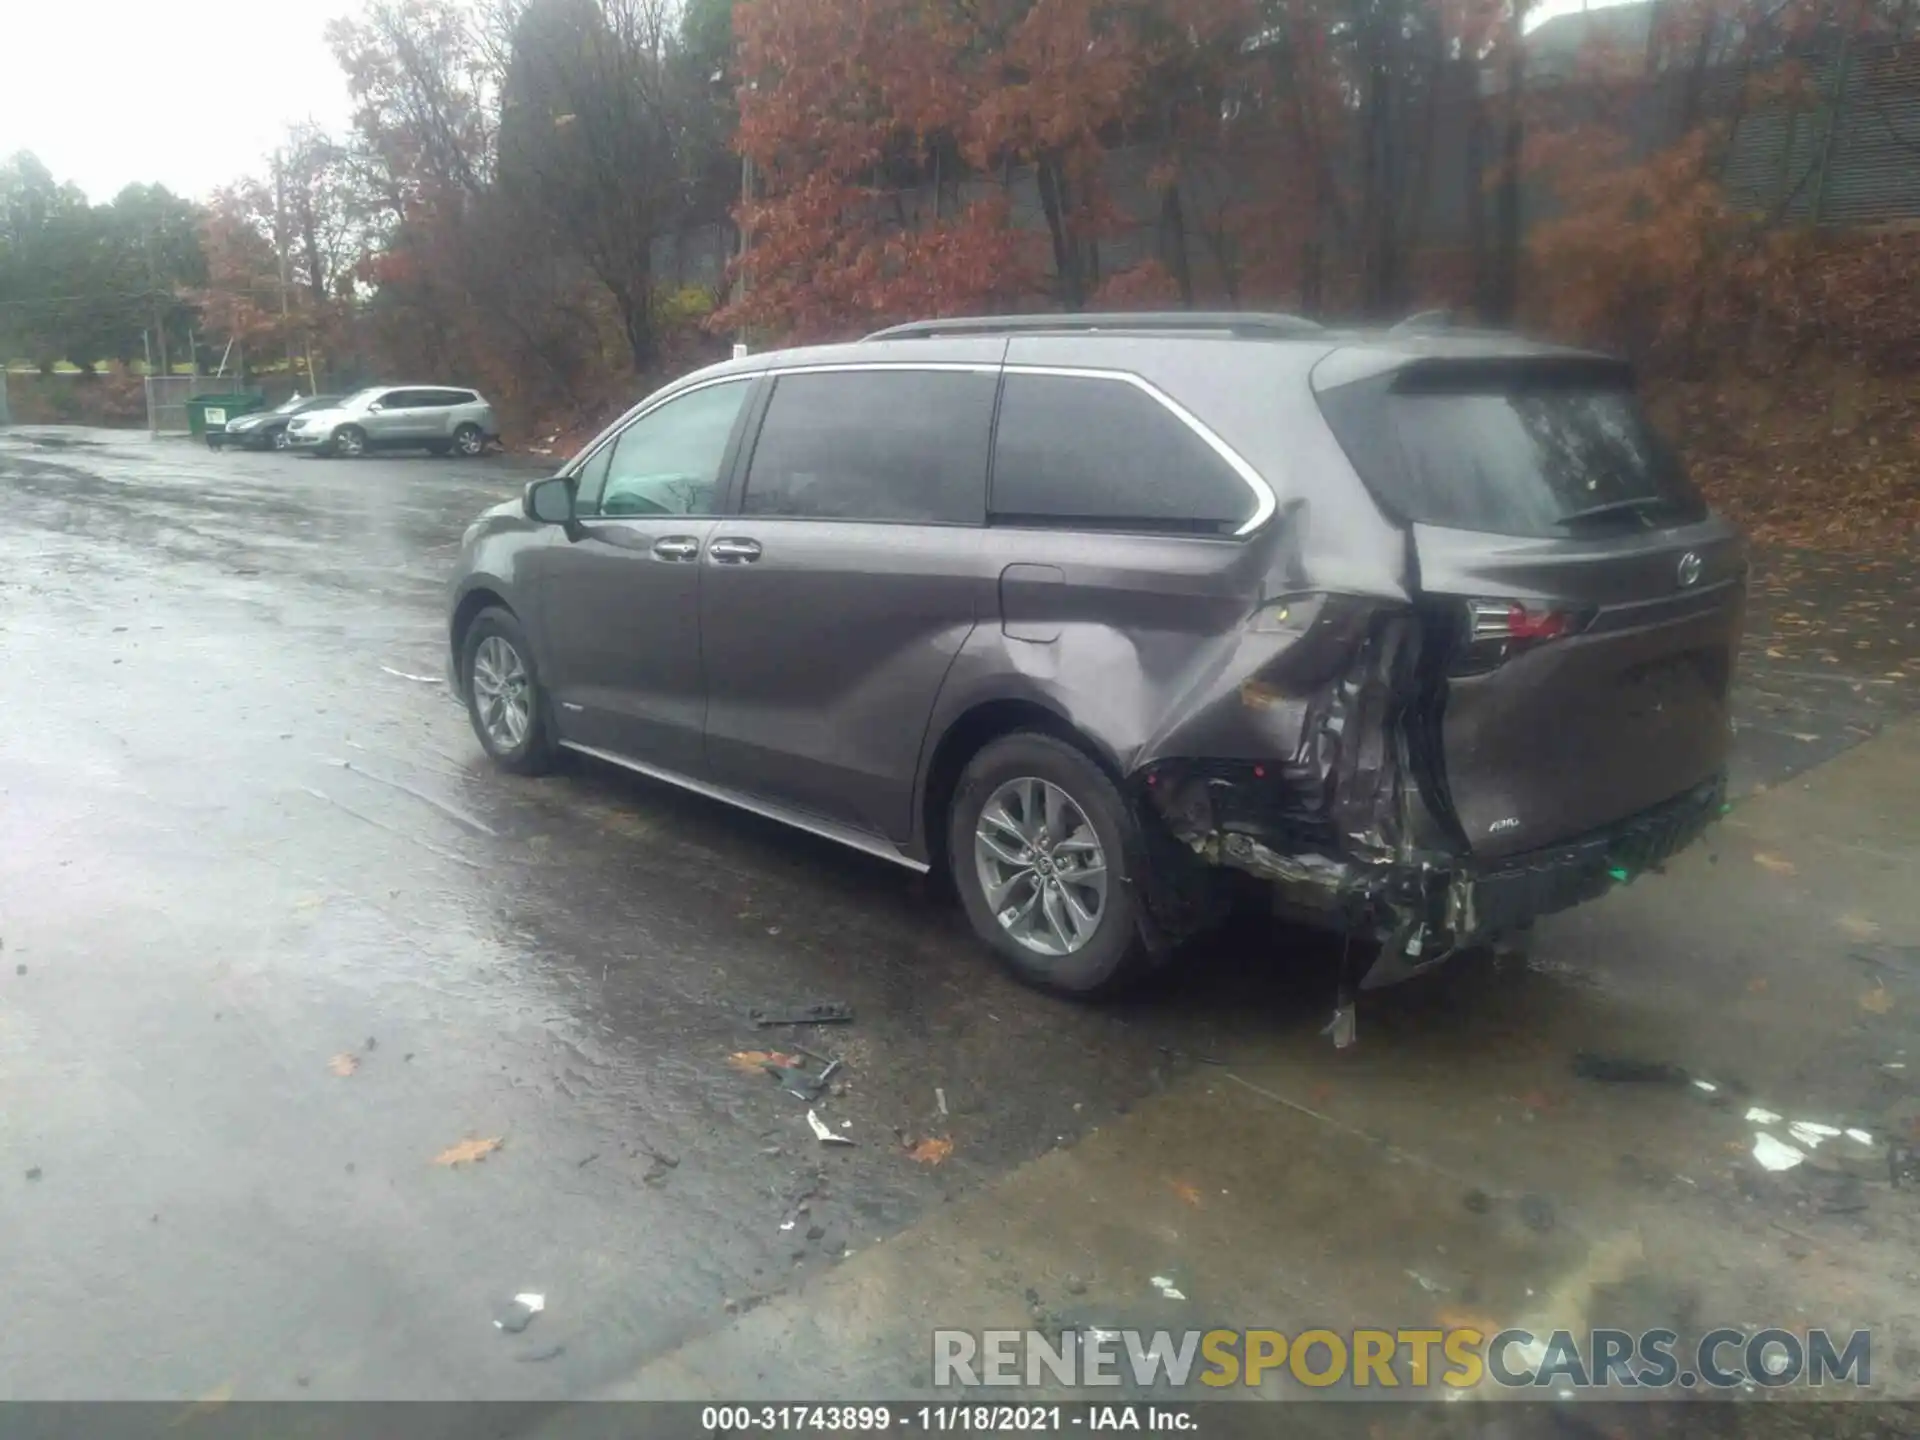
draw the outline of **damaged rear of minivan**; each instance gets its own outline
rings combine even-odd
[[[1364,495],[1405,547],[1397,594],[1353,593],[1299,565],[1297,590],[1269,598],[1130,774],[1137,804],[1198,859],[1268,880],[1285,910],[1371,943],[1350,948],[1343,990],[1391,983],[1659,866],[1723,811],[1731,678],[1742,626],[1747,561],[1738,534],[1710,511],[1642,413],[1628,366],[1601,356],[1459,339],[1449,342],[1335,344],[1313,363],[1308,379],[1316,411],[1351,470],[1343,480]]]

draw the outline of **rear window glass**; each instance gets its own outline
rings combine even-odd
[[[990,510],[999,523],[1230,535],[1253,516],[1259,502],[1248,484],[1192,428],[1138,386],[1116,379],[1007,373],[1002,397],[995,446]]]
[[[1703,504],[1675,456],[1653,431],[1632,391],[1622,382],[1599,383],[1590,374],[1511,376],[1495,383],[1422,379],[1397,386],[1385,399],[1402,464],[1366,467],[1379,499],[1404,519],[1446,527],[1530,537],[1574,535],[1591,529],[1671,524],[1704,516]]]

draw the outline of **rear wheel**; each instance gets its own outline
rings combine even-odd
[[[480,427],[469,422],[458,427],[454,433],[453,440],[454,449],[461,455],[470,458],[480,455],[485,448],[486,438]]]
[[[523,775],[541,775],[553,767],[555,750],[547,703],[524,632],[510,611],[490,607],[473,620],[462,643],[462,668],[470,718],[475,734],[490,757],[505,769]]]
[[[357,458],[363,455],[366,449],[366,437],[364,432],[355,426],[341,426],[333,434],[331,448],[332,452],[348,458]]]
[[[284,451],[289,448],[289,442],[286,430],[281,428],[273,431],[271,436],[270,443],[272,449]]]
[[[1116,991],[1148,969],[1149,952],[1136,891],[1130,881],[1142,843],[1132,814],[1108,776],[1081,751],[1046,734],[1020,732],[992,742],[975,756],[961,776],[949,817],[948,854],[953,880],[974,930],[1018,977],[1041,988],[1069,995],[1090,996]]]

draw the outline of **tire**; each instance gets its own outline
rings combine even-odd
[[[270,449],[277,451],[286,451],[290,446],[286,430],[282,428],[273,432],[268,443]]]
[[[973,929],[1018,978],[1041,989],[1068,996],[1091,997],[1117,992],[1149,970],[1153,952],[1134,877],[1139,871],[1145,848],[1134,815],[1108,776],[1080,750],[1049,735],[1019,731],[988,744],[971,759],[960,779],[949,814],[947,851],[953,882]],[[982,829],[1005,845],[1001,853],[1027,855],[1003,826],[1007,820],[1049,820],[1065,833],[1049,833],[1045,867],[1028,867],[1025,880],[1013,880],[1001,907],[1004,913],[1031,901],[1026,920],[1004,925],[988,896],[986,869],[1004,882],[1016,868],[996,858],[983,858],[975,838]],[[1095,910],[1093,883],[1075,881],[1090,861],[1088,829],[1104,864],[1104,891]],[[1033,941],[1055,947],[1049,954],[1020,937],[1023,926]],[[982,820],[991,803],[1002,824]]]
[[[470,721],[477,739],[492,760],[508,772],[531,776],[545,774],[553,768],[556,752],[550,710],[525,633],[513,614],[496,606],[483,611],[473,620],[462,642],[460,672]],[[524,677],[525,718],[523,731],[516,738],[502,713],[488,708],[488,673],[501,674],[501,648],[508,652]]]
[[[463,457],[472,458],[477,457],[483,453],[486,445],[486,435],[477,425],[468,422],[457,427],[453,435],[452,443],[455,451]]]
[[[205,443],[210,450],[217,452],[221,450],[223,442],[220,438],[208,433],[205,438]]]
[[[366,434],[358,426],[347,425],[337,428],[332,437],[331,444],[327,447],[330,453],[337,454],[349,458],[358,458],[365,454],[367,447]]]

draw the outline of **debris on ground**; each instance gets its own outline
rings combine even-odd
[[[1187,1299],[1183,1292],[1177,1288],[1174,1281],[1167,1277],[1157,1275],[1150,1278],[1150,1282],[1163,1298],[1178,1301]]]
[[[948,1106],[944,1089],[936,1087],[934,1091],[938,1112],[943,1118],[949,1115]]]
[[[351,1052],[340,1052],[332,1057],[328,1063],[328,1068],[335,1076],[344,1078],[353,1075],[358,1070],[360,1063],[358,1057]]]
[[[1424,1291],[1431,1294],[1443,1294],[1448,1293],[1448,1287],[1412,1269],[1406,1269],[1405,1274],[1411,1279]]]
[[[1669,1063],[1605,1056],[1587,1052],[1577,1052],[1573,1058],[1573,1073],[1580,1078],[1609,1083],[1630,1083],[1686,1085],[1693,1079],[1684,1068]]]
[[[1765,852],[1756,852],[1753,858],[1756,864],[1776,875],[1794,875],[1798,869],[1793,862],[1780,856]]]
[[[1202,1207],[1202,1198],[1198,1187],[1189,1181],[1169,1180],[1169,1186],[1175,1196],[1185,1203],[1195,1208]]]
[[[1476,1187],[1467,1191],[1463,1198],[1463,1204],[1470,1213],[1485,1214],[1491,1209],[1492,1201],[1487,1192]]]
[[[1064,1278],[1063,1287],[1069,1295],[1078,1296],[1085,1294],[1087,1287],[1085,1282],[1079,1275],[1070,1273]]]
[[[790,1009],[763,1010],[756,1008],[748,1010],[747,1019],[757,1028],[779,1025],[803,1025],[851,1022],[854,1017],[852,1006],[841,1002],[819,1002]]]
[[[402,671],[382,664],[378,667],[385,673],[403,679],[421,683],[437,685],[443,683],[442,677],[418,674]]]
[[[776,1051],[749,1050],[733,1053],[728,1058],[729,1064],[746,1074],[762,1073],[769,1065],[784,1068],[799,1066],[803,1057]]]
[[[1876,981],[1875,987],[1860,994],[1858,1003],[1861,1009],[1869,1013],[1883,1015],[1889,1013],[1893,1007],[1893,997],[1883,983]]]
[[[450,1147],[435,1157],[433,1163],[444,1166],[455,1167],[465,1164],[482,1162],[502,1146],[503,1140],[498,1137],[485,1138],[469,1138]]]
[[[37,1181],[41,1179],[43,1173],[40,1167],[36,1166],[30,1168],[25,1171],[25,1178],[29,1181]]]
[[[1790,1169],[1802,1163],[1805,1157],[1801,1151],[1763,1131],[1756,1134],[1752,1151],[1755,1160],[1765,1169],[1776,1172]]]
[[[514,1296],[511,1304],[494,1322],[496,1327],[507,1333],[519,1333],[524,1331],[536,1316],[544,1310],[546,1303],[544,1295],[536,1292],[522,1292]]]
[[[1330,1036],[1336,1049],[1348,1048],[1357,1041],[1357,1008],[1351,1000],[1344,1000],[1335,1007],[1332,1017],[1321,1033]]]
[[[937,1166],[950,1156],[954,1147],[950,1138],[928,1136],[909,1146],[907,1152],[910,1158],[923,1165]]]
[[[853,1140],[832,1130],[818,1116],[815,1110],[810,1108],[807,1113],[807,1120],[818,1140],[823,1143],[852,1146],[855,1142]]]
[[[809,1212],[813,1200],[824,1195],[826,1188],[825,1175],[817,1171],[804,1187],[793,1196],[779,1225],[779,1229],[784,1232],[793,1230],[801,1217]]]
[[[1920,1150],[1906,1144],[1889,1147],[1888,1159],[1889,1182],[1895,1188],[1902,1188],[1908,1185],[1920,1184]]]
[[[1521,1196],[1517,1203],[1517,1210],[1522,1222],[1537,1233],[1546,1233],[1554,1229],[1555,1215],[1551,1202],[1542,1196],[1530,1193]]]
[[[556,1345],[546,1350],[529,1354],[514,1356],[516,1363],[542,1363],[557,1358],[565,1353],[565,1345]]]

